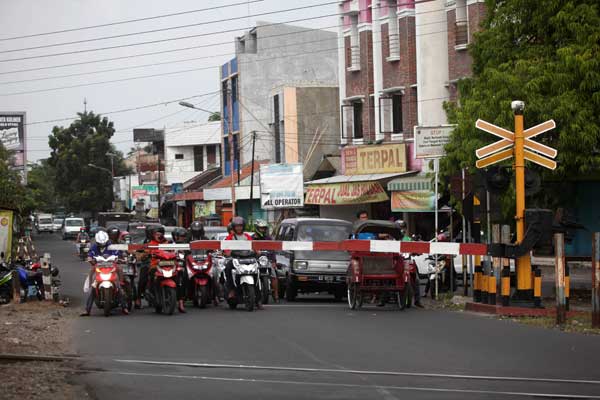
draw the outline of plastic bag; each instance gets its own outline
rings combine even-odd
[[[88,294],[90,290],[89,275],[85,278],[83,289],[84,294]]]

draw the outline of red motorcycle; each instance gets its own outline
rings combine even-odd
[[[208,303],[213,299],[215,299],[215,291],[212,273],[212,261],[210,255],[203,252],[199,252],[196,254],[189,254],[185,257],[188,279],[188,285],[187,290],[188,298],[192,298],[194,306],[201,308],[205,308]]]
[[[400,305],[401,309],[410,308],[412,304],[414,298],[415,292],[415,286],[417,283],[417,268],[416,264],[411,255],[405,254],[403,257],[403,274],[402,278],[404,283],[404,289],[401,295],[400,300]]]
[[[152,283],[146,293],[146,298],[150,305],[155,308],[156,313],[164,313],[169,315],[173,315],[177,302],[177,283],[178,275],[182,269],[180,264],[177,259],[177,255],[173,252],[160,250],[153,253],[153,257],[157,262],[152,279]]]
[[[96,263],[95,266],[95,280],[93,290],[95,290],[95,304],[99,309],[103,309],[105,318],[109,316],[113,308],[119,307],[119,299],[121,295],[120,291],[117,287],[118,273],[117,271],[118,267],[117,263],[118,259],[116,255],[112,255],[107,257],[97,256],[94,259]]]

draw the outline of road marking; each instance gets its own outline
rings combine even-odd
[[[565,399],[600,399],[600,396],[556,393],[516,392],[508,391],[478,390],[468,389],[443,388],[427,387],[405,386],[367,385],[341,383],[323,382],[312,382],[283,380],[232,378],[188,375],[164,374],[143,373],[119,371],[95,371],[93,370],[89,373],[98,373],[131,376],[159,378],[184,379],[229,382],[290,385],[311,386],[318,386],[365,389],[431,392],[461,393],[512,396]],[[83,373],[87,370],[81,370]]]
[[[134,364],[163,365],[195,367],[196,368],[222,368],[239,369],[262,370],[289,371],[304,372],[356,374],[373,375],[402,376],[408,376],[438,378],[480,380],[518,381],[533,382],[561,383],[578,384],[587,384],[600,385],[600,381],[595,380],[562,379],[546,378],[524,377],[502,376],[469,375],[453,374],[388,371],[375,371],[363,370],[341,369],[318,368],[298,367],[268,366],[237,364],[199,363],[164,361],[114,359],[115,362]]]

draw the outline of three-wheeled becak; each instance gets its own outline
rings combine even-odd
[[[365,298],[378,297],[382,305],[389,299],[396,303],[399,308],[403,309],[410,304],[412,293],[409,261],[399,252],[401,246],[396,246],[390,243],[390,252],[372,252],[370,243],[357,243],[356,248],[360,249],[350,251],[351,259],[347,272],[348,304],[351,309],[356,309],[361,307]],[[402,237],[402,231],[392,222],[380,220],[363,220],[354,224],[352,239],[363,240],[400,241]],[[385,251],[386,243],[381,243],[380,249]]]

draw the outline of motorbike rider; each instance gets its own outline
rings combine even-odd
[[[180,313],[185,313],[184,301],[186,296],[186,291],[188,283],[187,269],[184,264],[181,273],[178,274],[177,285],[178,307]],[[181,227],[177,227],[172,231],[172,236],[174,243],[179,244],[184,244],[189,243],[188,237],[188,233],[186,229]],[[190,252],[187,250],[183,252],[186,256]]]
[[[415,283],[413,287],[414,299],[414,305],[419,308],[424,308],[420,301],[421,296],[420,293],[420,284],[419,280],[418,271],[417,272],[414,281]],[[400,229],[402,237],[400,241],[413,241],[410,235],[409,235],[406,222],[402,220],[395,221],[396,226]]]
[[[92,267],[87,278],[89,283],[90,288],[86,302],[86,306],[85,310],[80,316],[89,316],[94,302],[95,292],[91,285],[95,282],[95,263],[96,265],[95,257],[100,256],[106,257],[113,256],[119,257],[120,253],[118,250],[112,250],[108,248],[112,244],[107,233],[103,231],[98,231],[95,236],[95,241],[91,246],[88,256],[88,261]],[[123,297],[121,296],[120,301],[123,314],[129,314]],[[119,276],[115,284],[118,291],[120,294],[120,274],[117,272]]]
[[[195,241],[196,240],[207,240],[207,236],[206,238],[205,233],[204,225],[199,221],[195,221],[191,223],[190,227],[191,239]]]
[[[253,235],[253,240],[266,240],[270,241],[274,239],[269,235],[269,227],[266,221],[258,218],[255,222],[254,227],[255,231]],[[277,275],[277,271],[273,270],[274,276],[271,276],[271,283],[274,293],[274,298],[276,302],[279,300],[278,279]],[[275,261],[275,256],[273,252],[268,252],[267,256],[271,262]]]
[[[231,225],[232,227],[232,232],[227,236],[225,240],[246,240],[251,241],[252,237],[248,234],[244,232],[245,222],[244,218],[237,216],[232,219]],[[228,298],[231,298],[235,296],[233,277],[232,273],[233,269],[233,263],[231,259],[227,263],[225,270],[226,279],[226,283],[228,290]],[[235,253],[231,251],[225,251],[225,254],[235,256]]]
[[[117,226],[113,225],[112,225],[107,228],[107,230],[108,236],[112,244],[119,244],[120,242],[121,231],[120,230]]]
[[[86,243],[90,241],[90,237],[85,227],[81,227],[76,238],[75,242],[77,253],[78,253],[83,250],[81,250],[82,245],[82,241],[85,241]]]
[[[141,306],[141,299],[145,291],[147,285],[147,281],[150,262],[150,257],[148,252],[143,250],[138,250],[137,255],[138,255],[138,259],[141,263],[139,270],[138,287],[137,294],[135,302],[135,308],[140,310]],[[145,228],[145,239],[143,240],[143,244],[148,244],[152,240],[154,227],[151,225],[147,225]]]

